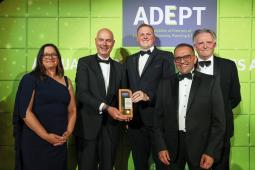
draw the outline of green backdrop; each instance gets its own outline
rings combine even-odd
[[[116,42],[112,53],[112,57],[119,61],[127,53],[131,54],[137,50],[137,48],[122,48],[122,0],[13,0],[4,0],[0,5],[0,161],[0,170],[13,170],[14,158],[11,118],[15,94],[21,76],[32,69],[35,57],[40,46],[45,43],[54,43],[59,47],[62,54],[66,73],[74,82],[77,62],[78,58],[95,52],[94,38],[97,30],[102,27],[107,27],[113,30]],[[237,65],[241,83],[242,101],[240,105],[235,109],[235,133],[232,139],[231,166],[231,170],[255,170],[255,60],[255,0],[218,0],[218,6],[217,29],[218,40],[216,53],[223,57],[229,58],[235,61]],[[172,51],[173,47],[162,47],[163,49]],[[73,147],[71,140],[69,148]],[[131,165],[129,169],[133,169]],[[74,157],[69,157],[74,160]],[[130,163],[132,166],[132,159]]]

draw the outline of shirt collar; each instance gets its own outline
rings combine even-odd
[[[205,60],[201,58],[198,56],[198,62],[201,61],[209,61],[213,62],[213,55],[212,55],[206,60]]]
[[[194,74],[194,70],[195,70],[193,67],[192,70],[188,73],[191,73],[193,75]],[[180,75],[183,73],[179,72],[177,73]],[[187,74],[187,73],[186,72],[186,74]]]
[[[109,60],[110,57],[105,58],[100,56],[99,54],[96,55],[102,60]]]
[[[154,52],[153,51],[155,47],[153,46],[148,49],[141,49],[141,51],[145,51],[150,50],[150,52]]]

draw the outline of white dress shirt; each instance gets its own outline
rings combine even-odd
[[[178,114],[179,122],[179,130],[182,131],[186,132],[186,128],[185,124],[186,120],[186,116],[188,101],[191,87],[192,83],[192,80],[185,78],[183,80],[179,81],[179,107],[178,111],[179,115]]]
[[[206,61],[211,61],[211,64],[208,66],[201,67],[198,63],[198,65],[197,70],[202,73],[206,74],[213,75],[214,70],[213,66],[214,66],[213,54],[212,56],[207,59],[209,60],[206,60]],[[198,57],[198,62],[201,61],[205,61],[205,60],[204,60]]]
[[[138,65],[139,76],[141,76],[142,73],[145,65],[146,65],[147,59],[148,61],[149,55],[148,54],[144,54],[142,57],[140,54],[139,58]],[[152,52],[154,50],[154,46],[152,46],[149,50]]]

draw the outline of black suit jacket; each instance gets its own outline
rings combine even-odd
[[[200,162],[201,156],[204,153],[212,156],[215,160],[219,159],[220,153],[222,146],[222,142],[225,131],[225,121],[223,100],[218,80],[213,76],[208,75],[197,72],[195,72],[192,83],[187,107],[186,120],[185,127],[186,125],[186,141],[187,153],[192,162],[196,163]],[[158,152],[166,149],[170,152],[171,161],[175,161],[178,151],[178,120],[179,82],[176,74],[167,79],[162,80],[159,85],[157,102],[154,117],[154,132],[155,146]]]
[[[128,57],[126,63],[125,63],[128,86],[133,92],[140,90],[146,93],[151,100],[148,102],[140,102],[134,105],[134,118],[130,123],[130,127],[139,126],[143,124],[146,126],[152,126],[153,121],[153,115],[156,98],[156,94],[158,86],[160,79],[168,77],[172,74],[174,74],[175,70],[173,62],[173,56],[171,52],[164,51],[160,50],[155,47],[148,59],[145,65],[141,76],[139,76],[138,66],[138,62],[140,54],[139,52],[132,55]]]
[[[110,64],[110,75],[109,86],[107,94],[106,93],[103,75],[99,64],[97,60],[97,54],[85,57],[79,59],[77,68],[76,79],[76,93],[77,101],[78,115],[75,130],[75,135],[85,139],[96,139],[100,129],[103,124],[108,124],[110,133],[111,133],[113,138],[116,138],[118,122],[114,120],[106,113],[99,114],[99,105],[103,102],[111,106],[117,107],[117,99],[118,89],[120,88],[122,80],[123,71],[121,64],[111,59]]]
[[[214,56],[214,75],[220,78],[220,84],[222,92],[225,108],[226,129],[226,136],[229,138],[233,136],[234,130],[233,114],[232,109],[236,107],[240,102],[241,101],[240,86],[238,75],[237,68],[234,62],[228,59],[221,58],[216,56]]]

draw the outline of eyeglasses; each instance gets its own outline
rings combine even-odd
[[[175,57],[174,59],[175,63],[179,63],[178,64],[182,62],[182,60],[186,62],[190,62],[191,60],[192,55],[184,55],[186,56],[179,57]]]
[[[45,53],[44,55],[43,53],[43,58],[44,60],[57,59],[58,57],[59,56],[55,53]]]

